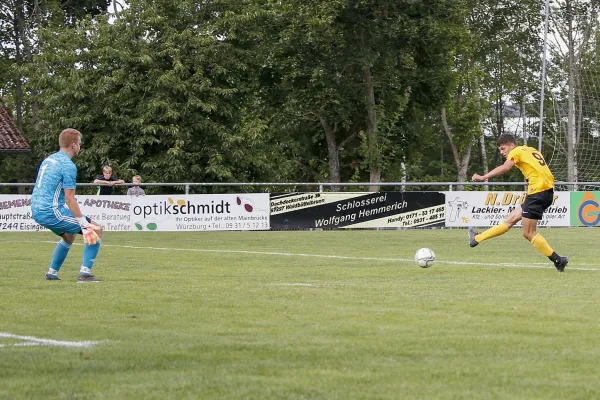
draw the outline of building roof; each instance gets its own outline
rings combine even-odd
[[[17,127],[8,113],[0,102],[0,153],[30,151],[29,144]]]

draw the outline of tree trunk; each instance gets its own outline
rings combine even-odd
[[[460,161],[457,178],[458,182],[467,182],[468,167],[470,159],[472,146],[470,142],[465,149],[461,158]],[[464,185],[457,185],[458,190],[464,190]],[[455,145],[452,146],[455,147]]]
[[[503,109],[504,102],[501,99],[497,99],[496,102],[495,109],[496,107],[496,125],[497,135],[499,136],[503,134],[504,132]]]
[[[319,117],[320,121],[325,133],[327,144],[328,151],[329,177],[329,182],[334,183],[339,183],[341,178],[340,170],[339,155],[339,151],[336,139],[336,131],[335,127],[332,127],[324,117]],[[340,191],[340,186],[332,186],[330,190],[335,192]]]
[[[441,111],[442,123],[444,131],[448,138],[450,143],[456,167],[457,167],[457,182],[467,182],[468,167],[471,155],[472,143],[469,142],[465,148],[461,157],[457,146],[453,139],[452,127],[448,124],[445,106]],[[464,190],[464,185],[457,185],[457,190]]]
[[[379,164],[379,157],[380,159],[377,135],[377,117],[375,107],[375,98],[371,72],[369,67],[364,67],[362,72],[365,89],[365,101],[367,112],[367,130],[366,132],[368,144],[368,151],[367,160],[369,164],[370,172],[370,183],[376,183],[380,182],[380,176],[381,172]],[[374,192],[379,191],[379,186],[371,186],[369,191]]]
[[[522,118],[522,133],[524,144],[524,145],[528,145],[528,140],[526,131],[527,127],[526,128],[527,121],[526,116],[526,112],[524,104],[524,99],[521,99],[519,106],[520,108],[520,114]]]
[[[36,135],[40,133],[40,123],[39,116],[40,106],[37,100],[38,90],[31,90],[31,96],[29,112],[30,112],[30,119],[32,126],[32,128]],[[43,44],[42,39],[38,37],[37,44],[34,48],[26,47],[27,53],[25,56],[26,62],[33,62],[34,56],[38,55]],[[42,19],[40,5],[40,0],[34,0],[34,18],[37,29],[42,28]]]
[[[23,0],[16,0],[14,14],[14,34],[15,56],[15,60],[17,68],[21,67],[23,63],[22,50],[21,52],[22,45],[26,40],[24,36],[25,21],[24,14],[24,7]],[[23,123],[23,98],[22,81],[20,75],[14,78],[15,90],[15,101],[16,123],[18,128],[22,133]]]
[[[407,179],[406,162],[406,158],[407,157],[403,156],[403,160],[401,163],[401,181],[402,183],[406,183]],[[405,185],[402,185],[401,187],[401,191],[404,192],[405,190]]]
[[[483,167],[483,173],[486,174],[489,172],[488,165],[488,161],[487,152],[485,144],[485,136],[481,135],[479,140],[480,146],[481,155]]]

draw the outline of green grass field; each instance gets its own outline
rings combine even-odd
[[[60,274],[62,281],[43,281],[56,238],[48,233],[0,233],[0,399],[513,399],[600,399],[600,247],[600,229],[541,229],[556,251],[571,258],[566,271],[561,274],[515,230],[472,249],[467,246],[465,230],[272,232],[107,233],[93,272],[105,282],[97,284],[76,284],[83,245],[74,246]],[[417,247],[431,247],[437,254],[437,263],[429,269],[420,269],[411,260]],[[93,347],[50,346],[54,342],[32,342],[17,335],[67,342],[98,341]]]

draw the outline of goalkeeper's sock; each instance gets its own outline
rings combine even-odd
[[[542,235],[537,232],[531,241],[532,244],[540,253],[549,258],[553,261],[559,260],[559,256],[553,257],[554,251]]]
[[[83,266],[81,266],[80,270],[80,274],[91,275],[91,269]]]
[[[475,236],[475,240],[479,243],[485,240],[487,240],[497,236],[499,236],[507,232],[510,228],[508,225],[503,222],[498,225],[491,228]]]
[[[92,268],[100,248],[101,240],[99,239],[95,245],[90,245],[86,244],[83,252],[82,271],[83,273],[83,267],[87,269],[85,273],[89,274],[91,269]]]
[[[53,253],[51,264],[49,268],[48,274],[55,275],[57,274],[65,260],[72,245],[68,243],[62,238],[57,244]]]

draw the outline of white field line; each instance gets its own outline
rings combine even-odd
[[[414,259],[402,258],[362,257],[333,255],[312,254],[304,253],[274,252],[259,251],[233,250],[201,249],[197,248],[180,248],[160,247],[138,246],[125,245],[103,244],[102,247],[109,247],[146,250],[169,251],[181,251],[203,253],[242,254],[293,257],[302,257],[364,261],[403,262],[409,262],[413,263]],[[458,265],[481,266],[511,267],[518,268],[531,268],[554,269],[550,262],[542,263],[500,263],[478,262],[443,260],[436,260],[436,264]],[[567,270],[592,271],[600,271],[600,268],[584,268],[589,264],[569,264]],[[52,241],[6,241],[5,243],[47,243],[55,245],[58,242]]]
[[[17,343],[12,345],[8,345],[0,344],[0,348],[3,347],[28,347],[39,346],[43,345],[41,343],[29,342],[24,342],[20,343]]]
[[[278,284],[273,284],[269,286],[293,286],[312,287],[318,287],[320,286],[316,284],[302,283],[276,283]]]
[[[25,342],[15,344],[10,347],[32,346],[43,345],[49,346],[68,347],[73,347],[82,348],[91,347],[102,342],[98,341],[62,341],[50,339],[39,338],[31,336],[24,336],[12,334],[4,332],[0,332],[0,338],[6,338],[22,340]],[[0,347],[8,347],[10,346],[4,345],[0,345]]]

